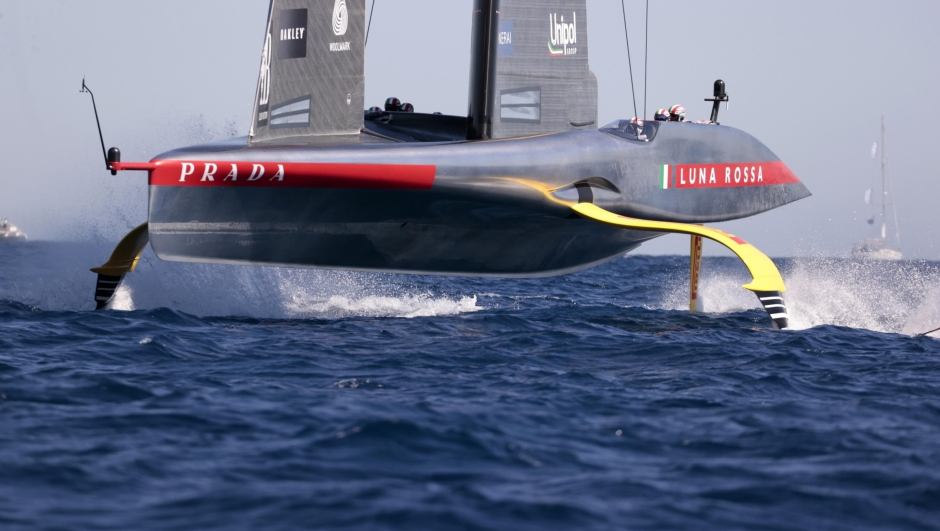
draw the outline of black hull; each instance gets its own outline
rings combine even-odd
[[[174,188],[154,195],[153,212],[172,212],[175,218],[203,219],[202,221],[180,222],[152,217],[150,224],[151,244],[161,259],[173,261],[262,265],[391,272],[514,277],[548,276],[580,270],[632,250],[659,233],[623,230],[576,218],[561,210],[557,216],[467,201],[438,201],[422,205],[406,200],[416,192],[389,191],[196,189]],[[347,201],[354,194],[359,210],[353,214]],[[427,213],[439,208],[440,215],[415,216],[416,212]],[[214,205],[211,216],[207,216],[206,204]]]
[[[151,171],[149,223],[152,247],[162,260],[438,274],[524,277],[552,275],[583,269],[623,253],[660,234],[601,225],[572,213],[571,205],[586,201],[620,215],[652,220],[702,223],[742,218],[775,208],[810,195],[768,148],[745,133],[727,127],[687,124],[657,124],[658,131],[649,143],[597,130],[498,141],[418,143],[379,142],[367,134],[294,145],[250,145],[241,141],[176,150],[154,159],[164,168]],[[737,169],[766,168],[768,179],[774,167],[793,178],[784,183],[767,182],[704,188],[665,189],[659,176],[665,164],[734,165]],[[385,172],[403,168],[429,168],[426,185],[401,190],[375,183]],[[328,167],[333,170],[371,173],[373,181],[361,186],[331,175],[324,181],[291,174],[292,163],[298,169]],[[255,162],[269,165],[263,181],[245,182]],[[223,181],[222,177],[235,162],[243,166],[238,182]],[[216,182],[200,182],[199,176],[218,169]],[[287,168],[283,180],[272,175],[281,162]],[[679,171],[671,176],[670,186],[682,185]],[[720,167],[718,178],[733,170]]]

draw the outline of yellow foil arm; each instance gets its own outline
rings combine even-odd
[[[110,276],[120,276],[135,270],[138,261],[149,240],[148,223],[144,223],[134,229],[124,237],[114,250],[109,260],[103,265],[99,267],[91,269],[92,272]]]
[[[785,292],[786,288],[779,272],[772,260],[756,248],[738,237],[717,229],[696,225],[672,222],[651,221],[621,216],[603,209],[591,203],[578,203],[570,207],[583,216],[607,224],[635,230],[686,234],[702,236],[722,244],[737,255],[745,264],[753,278],[752,282],[742,287],[755,292]]]

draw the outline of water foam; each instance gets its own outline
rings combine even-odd
[[[919,261],[884,262],[823,258],[778,260],[788,290],[785,294],[792,329],[805,329],[823,325],[836,325],[892,333],[916,335],[940,326],[940,268],[939,264]],[[740,287],[750,279],[743,267],[729,267],[727,261],[722,260],[706,260],[700,286],[705,311],[711,313],[728,313],[761,308],[755,296]],[[665,309],[687,309],[687,282],[682,279],[668,286],[662,304]]]
[[[175,263],[161,262],[147,250],[137,273],[127,276],[126,283],[130,307],[138,309],[168,307],[198,315],[307,319],[311,318],[394,317],[407,318],[453,315],[480,310],[475,296],[440,294],[419,288],[407,287],[391,275],[319,270]],[[120,299],[111,304],[113,309],[125,309]]]
[[[132,311],[135,309],[132,290],[126,285],[121,285],[115,292],[114,297],[110,304],[110,308],[114,310],[125,311]]]
[[[410,277],[352,272],[165,262],[158,259],[148,247],[134,272],[128,274],[109,307],[113,310],[128,311],[168,308],[200,316],[229,316],[290,319],[368,317],[397,317],[406,318],[454,315],[481,310],[476,296],[428,288],[428,282],[415,282]],[[87,269],[100,265],[110,252],[111,246],[100,243],[63,243],[35,242],[0,256],[0,300],[12,300],[50,311],[88,311],[94,308],[93,295],[96,276]]]

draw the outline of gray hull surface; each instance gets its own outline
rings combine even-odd
[[[150,245],[165,260],[441,274],[509,276],[544,276],[583,269],[630,250],[660,233],[623,230],[574,216],[570,205],[587,201],[621,215],[655,220],[701,223],[742,218],[775,208],[810,195],[796,178],[778,179],[784,164],[755,138],[729,127],[665,122],[649,129],[651,141],[640,141],[610,130],[590,130],[497,141],[422,143],[377,142],[365,133],[337,141],[287,145],[248,144],[245,140],[175,150],[153,159],[164,168],[150,173]],[[395,186],[292,180],[292,165],[337,168],[431,168],[432,179],[424,186],[403,189]],[[247,182],[244,170],[236,179],[224,179],[228,167],[251,163],[282,164],[283,175]]]

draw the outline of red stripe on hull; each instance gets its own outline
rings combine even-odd
[[[200,161],[154,161],[148,181],[151,186],[275,187],[292,188],[338,188],[371,189],[425,190],[432,188],[435,179],[436,166],[426,165],[350,164],[324,163],[292,163]]]
[[[154,169],[158,166],[153,162],[142,163],[128,162],[120,163],[122,162],[115,162],[113,163],[109,163],[109,167],[113,170],[118,171],[149,171]]]
[[[782,161],[769,162],[737,163],[715,164],[689,164],[675,165],[675,188],[680,189],[687,188],[717,188],[763,186],[800,183],[800,181]]]

